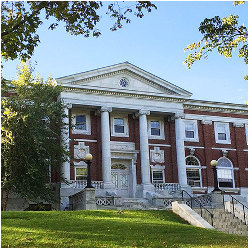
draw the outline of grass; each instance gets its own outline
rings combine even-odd
[[[2,232],[1,237],[2,248],[17,248],[41,247],[44,248],[88,248],[92,247],[105,248],[118,248],[122,247],[127,248],[143,247],[160,248],[188,248],[192,247],[199,248],[203,247],[214,248],[222,247],[225,248],[242,247],[247,248],[247,237],[226,234],[218,231],[198,228],[191,226],[170,211],[134,211],[134,210],[119,212],[115,210],[102,210],[100,211],[61,211],[39,212],[2,212]]]

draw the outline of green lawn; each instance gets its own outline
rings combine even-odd
[[[187,224],[181,219],[170,211],[124,211],[122,214],[115,210],[103,210],[99,211],[68,211],[32,212],[2,212],[2,247],[18,247],[22,248],[26,247],[61,248],[82,247],[80,248],[98,247],[102,248],[125,247],[135,248],[136,247],[151,247],[155,248],[160,247],[166,248],[191,247],[226,247],[247,247],[247,237],[241,236],[230,235],[212,230],[200,229]]]

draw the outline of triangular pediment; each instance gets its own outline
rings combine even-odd
[[[152,95],[170,96],[183,97],[189,97],[193,94],[150,73],[143,70],[127,62],[124,63],[118,64],[98,69],[63,77],[56,79],[59,84],[65,87],[81,88],[85,88],[89,89],[110,91],[117,92],[130,93],[134,93]]]

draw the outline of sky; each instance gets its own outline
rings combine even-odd
[[[35,69],[45,80],[50,73],[55,78],[73,74],[111,65],[127,61],[184,89],[192,93],[192,99],[245,104],[248,99],[248,89],[247,82],[243,78],[247,73],[248,68],[244,63],[242,58],[238,58],[235,52],[233,57],[228,59],[215,53],[209,55],[208,59],[195,62],[191,69],[187,69],[183,62],[188,54],[184,49],[188,44],[199,41],[202,36],[198,30],[200,22],[206,18],[211,18],[217,15],[223,17],[238,13],[240,17],[239,22],[248,25],[248,3],[234,7],[231,1],[156,1],[155,3],[158,9],[147,14],[141,19],[134,17],[130,24],[125,24],[123,28],[114,32],[110,31],[113,21],[103,13],[101,22],[98,27],[103,34],[97,38],[85,38],[81,36],[72,36],[66,32],[63,24],[53,31],[47,29],[51,22],[45,21],[37,32],[41,41],[35,49],[31,62],[36,65]],[[3,62],[3,76],[7,79],[15,79],[18,60]],[[134,2],[127,2],[129,6]]]

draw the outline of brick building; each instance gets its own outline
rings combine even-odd
[[[91,153],[93,157],[91,169],[93,183],[96,187],[96,193],[101,196],[112,195],[123,197],[135,197],[146,198],[150,195],[168,196],[168,187],[178,185],[190,193],[198,194],[211,192],[213,188],[213,172],[210,164],[211,160],[218,160],[218,177],[219,187],[228,193],[238,195],[240,199],[246,201],[247,197],[248,175],[247,176],[248,164],[247,160],[248,154],[247,135],[248,126],[247,105],[195,100],[191,99],[191,93],[129,63],[125,62],[120,64],[59,78],[56,81],[64,87],[61,98],[65,104],[65,113],[68,114],[73,126],[64,132],[65,140],[70,149],[70,161],[63,164],[62,172],[65,178],[70,181],[70,185],[62,184],[60,190],[62,209],[68,206],[69,201],[68,197],[82,189],[86,184],[86,165],[83,160],[86,153]]]

